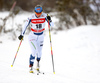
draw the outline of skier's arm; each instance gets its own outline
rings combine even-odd
[[[21,35],[24,36],[25,32],[31,21],[31,19],[27,18],[29,19],[25,22]]]
[[[32,20],[28,18],[28,19],[25,23],[23,28],[22,31],[21,35],[17,38],[20,40],[24,38],[23,37],[27,28],[31,21]]]

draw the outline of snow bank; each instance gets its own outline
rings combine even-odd
[[[29,63],[29,56],[31,52],[30,49],[27,39],[27,35],[25,35],[25,36],[16,59],[14,65],[12,69],[11,66],[11,65],[18,47],[19,42],[20,42],[19,40],[13,41],[9,40],[4,37],[5,39],[5,41],[1,44],[0,45],[0,83],[33,83],[31,82],[38,83],[100,83],[100,31],[100,26],[94,26],[88,25],[90,26],[82,26],[66,31],[60,31],[56,34],[51,33],[53,49],[54,57],[55,69],[56,73],[54,75],[53,72],[52,67],[52,63],[50,51],[49,34],[47,31],[45,34],[45,38],[44,42],[43,53],[41,63],[41,71],[45,71],[45,75],[41,75],[37,76],[36,74],[30,74],[29,71],[28,67]]]

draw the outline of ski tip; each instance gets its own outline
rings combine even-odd
[[[54,74],[56,73],[54,72],[53,72]]]
[[[13,67],[13,65],[10,66]]]

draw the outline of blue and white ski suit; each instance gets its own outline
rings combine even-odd
[[[36,54],[37,56],[37,60],[40,60],[41,59],[42,51],[43,44],[44,40],[44,33],[43,35],[45,28],[45,24],[47,20],[47,14],[46,13],[42,13],[40,17],[37,17],[34,12],[28,19],[25,24],[21,34],[22,35],[24,36],[26,30],[29,24],[31,24],[31,32],[29,33],[28,40],[31,48],[32,54],[30,56],[30,61],[29,61],[31,66],[32,65],[33,65],[35,58]],[[48,23],[51,25],[49,26],[53,26],[53,22]]]

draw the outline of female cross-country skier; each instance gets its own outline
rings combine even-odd
[[[41,59],[43,45],[44,37],[44,33],[43,35],[45,28],[45,23],[49,21],[49,25],[52,26],[53,26],[53,23],[50,16],[49,16],[45,13],[43,13],[43,11],[42,6],[38,5],[35,7],[35,13],[32,14],[27,20],[28,21],[26,21],[21,34],[18,38],[20,39],[18,40],[22,40],[24,36],[26,30],[29,24],[31,24],[31,31],[28,37],[28,40],[31,48],[32,54],[30,55],[29,62],[30,73],[35,73],[33,72],[33,68],[35,57],[37,61],[37,67],[36,68],[39,72],[40,64],[39,63]]]

